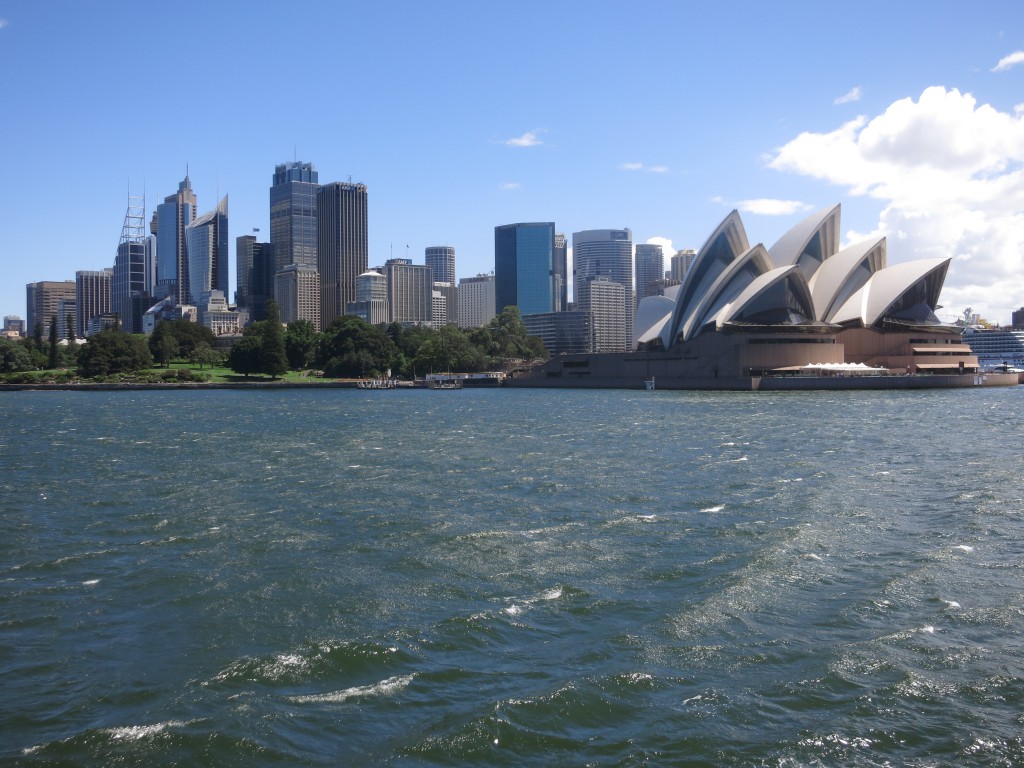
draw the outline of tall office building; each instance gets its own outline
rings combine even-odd
[[[27,333],[30,337],[36,333],[36,325],[40,323],[44,339],[48,337],[51,321],[59,312],[59,304],[61,300],[74,301],[76,294],[76,282],[70,281],[41,281],[26,284]]]
[[[111,297],[109,311],[118,316],[122,329],[130,333],[142,333],[142,317],[153,303],[152,289],[153,285],[153,247],[155,238],[145,236],[145,198],[130,196],[116,253],[111,282]]]
[[[589,306],[589,293],[586,289],[587,284],[597,278],[605,277],[609,281],[621,285],[623,289],[623,310],[620,316],[616,311],[616,316],[621,317],[624,324],[621,338],[625,340],[621,349],[603,349],[594,351],[626,351],[632,339],[635,310],[633,288],[633,250],[630,229],[602,229],[573,233],[574,291],[577,311],[595,311],[594,325],[596,338],[598,328],[602,327],[602,321],[596,314],[597,308]],[[617,334],[610,335],[606,333],[604,339],[618,338]]]
[[[265,242],[258,242],[254,235],[245,235],[236,238],[236,292],[235,299],[238,307],[248,309],[250,321],[258,321],[266,318],[266,300],[273,297],[275,267],[272,244]]]
[[[630,348],[632,341],[632,324],[627,324],[625,314],[626,303],[624,286],[605,276],[595,276],[578,285],[577,306],[585,308],[584,312],[589,313],[592,319],[593,345],[592,351],[596,353],[605,352],[621,352]]]
[[[434,282],[456,284],[455,257],[455,248],[448,246],[434,246],[425,248],[425,264],[432,269]]]
[[[59,339],[69,339],[71,330],[73,325],[76,339],[84,336],[77,327],[75,319],[77,315],[77,303],[75,298],[65,298],[59,300],[56,316],[57,320],[57,335]]]
[[[186,237],[188,260],[188,279],[190,304],[198,306],[203,299],[203,295],[214,290],[220,290],[226,298],[228,292],[229,270],[228,198],[225,194],[215,209],[194,220],[186,229]]]
[[[637,244],[635,248],[636,292],[637,303],[648,296],[659,295],[664,281],[665,272],[663,251],[661,244]]]
[[[435,317],[435,325],[439,328],[446,324],[459,325],[459,320],[458,313],[459,309],[458,302],[458,286],[454,283],[434,281],[433,286],[433,291],[441,295],[445,301],[445,310],[443,315],[439,318]]]
[[[84,337],[88,335],[89,322],[97,316],[110,313],[112,308],[111,300],[113,269],[109,268],[103,270],[93,271],[82,270],[76,272],[76,331],[79,337]]]
[[[316,194],[317,232],[317,259],[315,264],[320,273],[321,320],[325,329],[334,319],[345,314],[347,303],[355,301],[357,277],[368,270],[368,198],[366,184],[332,182],[319,188]]]
[[[555,290],[557,301],[554,311],[567,311],[569,307],[568,297],[569,277],[568,271],[567,242],[566,236],[562,233],[555,233],[553,266],[555,281]]]
[[[518,306],[522,315],[555,311],[559,307],[554,259],[555,241],[554,222],[540,223],[519,223],[495,227],[495,276],[496,308],[499,313],[507,306]]]
[[[197,213],[197,199],[191,188],[190,179],[187,173],[176,194],[165,197],[164,203],[157,206],[151,226],[152,233],[156,238],[156,298],[171,296],[180,304],[187,304],[189,300],[187,248],[185,230],[195,220]]]
[[[6,315],[4,319],[3,331],[6,336],[13,337],[23,337],[26,335],[25,322],[20,316],[14,315]]]
[[[431,324],[433,320],[433,282],[431,269],[425,265],[415,265],[408,259],[399,258],[388,260],[385,265],[385,276],[387,284],[390,321],[405,324]]]
[[[696,251],[689,249],[678,250],[671,258],[671,270],[669,276],[671,280],[681,283],[696,257]]]
[[[321,330],[319,294],[320,296],[319,273],[315,268],[292,263],[276,273],[274,279],[274,293],[279,306],[281,323],[288,324],[300,319],[310,321],[317,331]]]
[[[491,275],[480,275],[461,279],[458,286],[458,325],[463,328],[472,328],[483,327],[496,316],[495,276]]]
[[[356,301],[347,303],[345,314],[359,317],[369,323],[376,325],[389,322],[387,278],[378,270],[368,270],[357,277],[356,288]]]
[[[276,272],[291,264],[298,264],[310,268],[317,268],[317,209],[316,194],[318,186],[318,174],[312,164],[298,161],[276,165],[270,190],[270,240],[274,248]]]

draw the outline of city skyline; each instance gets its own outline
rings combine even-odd
[[[843,245],[874,234],[887,235],[891,263],[931,256],[954,257],[942,299],[944,315],[959,316],[968,305],[993,322],[1007,323],[1024,299],[1022,236],[1024,136],[1024,10],[1015,2],[978,5],[861,3],[856,12],[801,2],[779,9],[748,3],[721,9],[654,2],[628,11],[613,3],[528,4],[511,17],[496,8],[460,6],[458,35],[434,11],[409,3],[360,8],[313,2],[303,13],[310,78],[300,82],[267,60],[238,55],[228,39],[271,40],[289,16],[235,2],[217,3],[217,23],[192,25],[196,2],[165,8],[125,5],[50,7],[26,2],[0,8],[0,67],[21,74],[0,84],[0,96],[11,116],[2,145],[8,178],[0,202],[0,252],[7,270],[0,291],[0,313],[25,315],[25,285],[113,266],[126,195],[145,196],[148,216],[188,172],[202,212],[230,192],[234,235],[260,229],[259,240],[270,241],[268,189],[273,168],[292,159],[314,163],[324,182],[352,180],[374,190],[369,226],[369,264],[409,254],[419,261],[427,246],[452,245],[458,251],[458,278],[493,270],[493,227],[516,221],[554,221],[561,234],[598,228],[631,228],[635,245],[660,237],[667,261],[677,249],[701,247],[703,235],[733,207],[754,221],[767,246],[810,211],[840,199],[844,207]],[[187,89],[190,109],[175,120],[123,119],[124,86],[136,66],[117,53],[131,37],[147,40],[146,71],[137,95],[159,115],[170,86],[146,90],[165,61],[192,61],[200,71],[217,70],[218,89]],[[328,95],[324,74],[338,47],[365,64],[341,96]],[[615,43],[615,56],[578,65],[580,39],[595,47]],[[514,51],[542,47],[543,60],[494,54],[504,46]],[[72,250],[46,247],[48,233],[77,244]],[[286,92],[295,111],[270,108]],[[430,56],[437,39],[445,40],[445,56]],[[718,55],[726,31],[730,55]],[[871,56],[849,55],[870,43]],[[620,106],[595,111],[596,101]]]

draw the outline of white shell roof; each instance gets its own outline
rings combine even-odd
[[[884,237],[877,240],[869,240],[847,247],[827,259],[816,271],[808,283],[814,299],[816,318],[828,322],[840,307],[834,305],[839,295],[845,290],[849,291],[848,280],[857,279],[857,271],[863,263],[867,264],[868,272],[864,274],[861,285],[854,286],[854,290],[859,290],[871,275],[886,267],[886,241]]]
[[[875,273],[862,288],[855,293],[833,316],[832,322],[841,324],[859,321],[866,327],[874,326],[901,297],[923,279],[941,269],[944,273],[951,261],[950,257],[910,261],[885,268]],[[933,308],[938,300],[938,295],[928,297]]]
[[[838,250],[838,238],[840,211],[841,206],[838,204],[830,208],[823,209],[811,215],[783,234],[768,251],[776,266],[786,266],[796,263],[806,247],[819,230],[823,230],[825,237],[825,245],[822,259],[826,260]]]

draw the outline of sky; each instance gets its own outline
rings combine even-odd
[[[301,3],[0,0],[0,314],[25,315],[26,282],[73,279],[76,270],[111,267],[130,195],[146,197],[147,218],[188,172],[202,214],[228,194],[232,286],[234,290],[234,238],[257,229],[269,241],[269,189],[275,164],[296,160],[314,163],[321,183],[350,180],[368,185],[370,266],[401,256],[422,264],[427,245],[454,245],[458,278],[493,271],[493,227],[514,222],[554,221],[558,232],[628,227],[635,241],[698,249],[730,210],[739,209],[750,242],[771,246],[785,231],[815,211],[842,204],[841,245],[885,235],[889,265],[924,257],[952,257],[938,316],[952,320],[969,308],[991,322],[1005,324],[1024,301],[1024,4],[1017,0],[862,2],[575,2],[362,2],[310,0]]]

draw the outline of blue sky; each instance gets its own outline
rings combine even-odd
[[[675,248],[697,248],[732,208],[740,209],[750,241],[771,245],[785,230],[813,211],[841,202],[843,243],[886,234],[890,264],[928,256],[953,256],[940,315],[958,315],[969,305],[992,321],[1009,323],[1011,310],[1024,305],[1024,16],[1020,0],[826,3],[554,2],[307,2],[292,4],[241,2],[64,2],[0,0],[0,259],[0,313],[25,315],[25,283],[74,278],[75,270],[111,267],[130,192],[146,196],[147,212],[175,190],[187,167],[203,213],[229,194],[231,239],[258,227],[269,238],[268,191],[275,163],[296,159],[314,162],[322,182],[353,179],[369,188],[370,264],[405,255],[421,264],[426,245],[455,245],[459,278],[493,269],[493,226],[520,221],[554,221],[559,232],[629,226],[635,243],[663,237]]]

